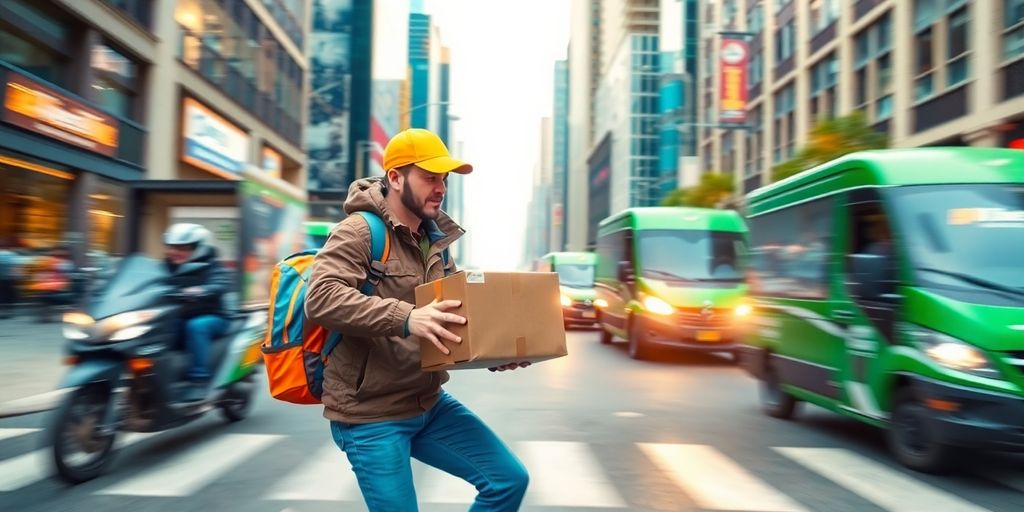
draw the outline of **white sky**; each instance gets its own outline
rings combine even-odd
[[[565,58],[570,29],[570,0],[565,0],[426,0],[425,9],[441,32],[441,40],[451,51],[451,87],[450,112],[461,118],[452,125],[453,141],[464,141],[462,157],[474,166],[474,172],[466,177],[466,214],[459,221],[471,234],[472,265],[488,270],[512,270],[521,262],[526,225],[526,205],[532,192],[533,172],[539,157],[541,117],[551,116],[554,84],[554,61]],[[408,10],[402,11],[397,4],[409,5],[399,0],[383,0],[380,4],[395,5],[396,9],[379,10],[377,17],[399,15],[398,26],[406,26]],[[380,77],[388,66],[375,66],[375,76]],[[394,43],[407,44],[404,36],[393,38]],[[376,42],[380,45],[388,37],[381,33]]]

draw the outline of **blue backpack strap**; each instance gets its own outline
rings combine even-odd
[[[446,247],[441,253],[443,264],[444,275],[447,276],[450,274],[449,261],[449,249]]]
[[[371,262],[368,272],[367,279],[360,288],[361,292],[366,295],[372,294],[374,289],[379,283],[386,273],[386,269],[384,261],[388,255],[388,241],[387,228],[383,220],[377,215],[371,212],[360,211],[355,213],[360,215],[367,223],[370,230],[371,238]]]

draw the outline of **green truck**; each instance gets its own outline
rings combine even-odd
[[[897,460],[910,468],[934,473],[947,468],[963,448],[1024,449],[1024,151],[992,148],[920,148],[856,152],[752,193],[746,198],[751,236],[751,295],[756,301],[753,325],[743,350],[742,363],[760,382],[763,411],[774,417],[789,418],[801,400],[885,429],[889,446]]]
[[[654,346],[669,346],[698,351],[736,353],[752,307],[747,302],[748,287],[745,280],[747,228],[742,217],[736,211],[677,207],[641,207],[627,209],[602,221],[598,226],[597,243],[598,261],[596,279],[598,317],[602,329],[601,342],[607,344],[617,335],[629,341],[629,356],[639,359],[649,357]]]
[[[554,272],[558,274],[561,293],[561,302],[565,327],[569,328],[581,326],[590,327],[596,324],[596,311],[594,307],[594,300],[596,296],[594,280],[597,257],[595,253],[581,252],[553,252],[545,255],[537,262],[536,270],[540,272]]]

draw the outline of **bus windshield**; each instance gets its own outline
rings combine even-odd
[[[1024,223],[1024,185],[999,184],[959,185],[903,186],[892,190],[892,201],[906,247],[917,276],[925,283],[992,289],[1006,289],[1010,292],[1024,294]]]
[[[577,288],[589,288],[594,286],[595,267],[591,264],[570,264],[565,263],[561,264],[557,264],[555,268],[561,285]]]
[[[701,230],[652,230],[638,232],[641,276],[664,280],[736,282],[743,282],[745,244],[742,234],[734,232],[706,231]]]

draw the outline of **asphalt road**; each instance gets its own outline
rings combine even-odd
[[[1024,500],[1024,457],[995,454],[973,454],[956,475],[942,477],[915,473],[898,466],[887,453],[881,432],[813,407],[804,407],[794,422],[765,417],[758,408],[756,383],[725,357],[664,352],[656,362],[630,360],[621,344],[601,346],[596,332],[578,331],[569,333],[569,357],[498,375],[482,370],[454,372],[446,389],[478,413],[512,446],[532,474],[524,510],[549,511],[615,510],[846,511],[1019,511]],[[72,488],[50,477],[41,446],[45,413],[0,420],[0,511],[235,511],[337,511],[365,510],[344,456],[334,447],[319,407],[280,404],[262,392],[250,418],[229,426],[216,413],[184,427],[131,441],[122,451],[106,476]],[[475,492],[468,484],[418,463],[414,466],[421,511],[466,510]]]

